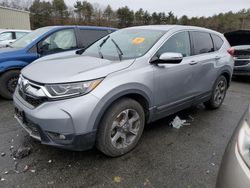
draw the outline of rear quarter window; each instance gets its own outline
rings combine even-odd
[[[218,35],[211,34],[213,41],[215,50],[217,51],[218,50],[222,47],[223,43],[223,39],[222,41],[221,37],[217,36]]]
[[[80,33],[81,39],[80,39],[84,47],[86,47],[103,37],[107,35],[108,33],[109,35],[109,31],[107,30],[92,30],[80,29]]]
[[[212,39],[209,33],[197,31],[192,31],[191,34],[192,34],[193,46],[193,54],[195,55],[207,53],[215,51],[214,50]]]

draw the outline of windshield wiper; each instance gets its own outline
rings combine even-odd
[[[110,37],[110,35],[106,37],[99,46],[101,48],[106,42]]]
[[[121,62],[123,54],[123,53],[119,46],[114,40],[115,39],[111,39],[111,40],[114,44],[117,49],[118,55]]]
[[[102,53],[101,50],[102,47],[110,37],[110,35],[108,36],[103,40],[99,46],[98,50],[99,56],[103,59],[104,58]]]

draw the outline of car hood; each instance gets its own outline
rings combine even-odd
[[[4,48],[0,48],[0,57],[2,57],[4,55],[11,55],[12,54],[20,51],[20,49],[13,48],[9,47],[2,47]]]
[[[226,39],[227,39],[231,46],[249,45],[250,45],[250,30],[237,30],[239,31],[234,31],[225,33],[224,35]]]
[[[0,63],[7,61],[14,60],[16,60],[20,55],[21,53],[22,55],[22,49],[11,48],[7,47],[8,48],[4,47],[2,48],[0,48]]]
[[[110,74],[117,71],[124,69],[130,66],[135,60],[116,61],[116,62],[104,59],[94,57],[78,55],[73,55],[63,55],[59,58],[55,58],[55,56],[51,56],[51,58],[44,58],[44,60],[38,60],[27,66],[22,70],[22,75],[28,79],[36,82],[45,84],[58,83],[73,82],[89,80],[105,77]]]

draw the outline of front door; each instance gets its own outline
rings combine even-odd
[[[185,31],[175,34],[167,40],[159,50],[156,55],[159,57],[162,53],[171,52],[175,52],[183,54],[183,59],[181,63],[177,64],[162,64],[154,65],[155,93],[155,103],[158,111],[162,111],[169,110],[176,108],[191,101],[192,103],[192,98],[196,95],[195,90],[195,85],[194,81],[197,79],[198,73],[200,69],[200,65],[193,61],[191,54],[191,49],[189,32]]]

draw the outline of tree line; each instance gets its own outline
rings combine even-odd
[[[235,13],[231,12],[223,13],[208,17],[193,17],[189,18],[188,16],[184,15],[178,18],[172,11],[168,12],[155,12],[151,13],[146,10],[140,9],[136,11],[131,10],[128,6],[122,7],[116,10],[114,10],[109,4],[107,7],[103,8],[96,4],[89,3],[91,2],[78,0],[72,7],[66,5],[64,0],[54,0],[50,1],[38,0],[0,0],[0,5],[7,6],[20,9],[24,9],[30,11],[31,27],[34,29],[49,25],[92,25],[122,28],[131,26],[155,24],[175,24],[199,26],[216,30],[221,32],[225,32],[240,29],[250,29],[250,8],[241,10]]]

